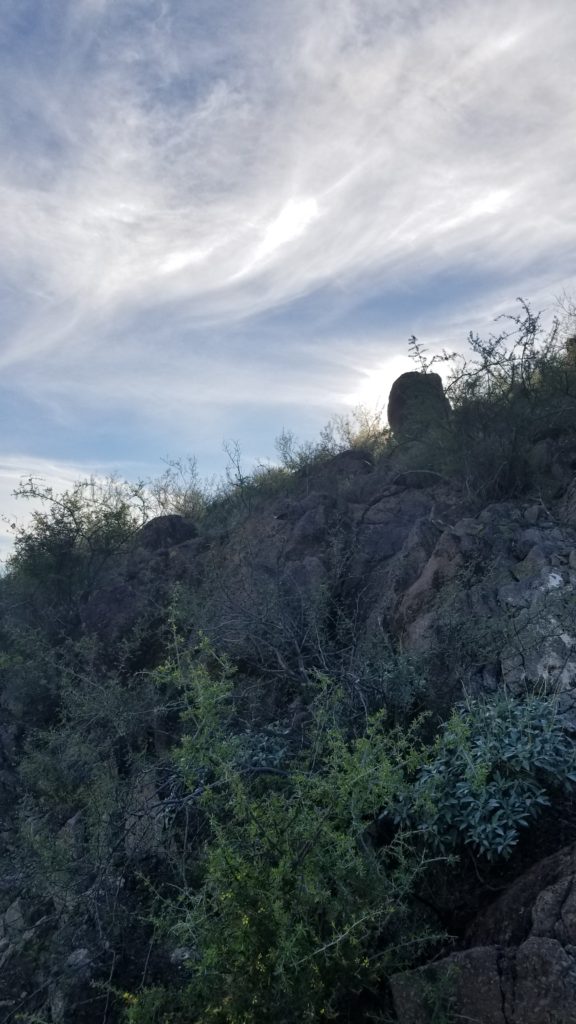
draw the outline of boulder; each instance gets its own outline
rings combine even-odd
[[[413,371],[402,374],[394,383],[390,392],[387,412],[389,425],[396,436],[405,439],[423,439],[428,429],[433,426],[447,424],[451,412],[450,405],[445,395],[441,378],[438,374]]]
[[[470,1021],[479,1024],[576,1024],[576,961],[571,951],[565,950],[556,940],[544,938],[530,938],[516,949],[504,950],[499,947],[479,947],[453,954],[432,965],[391,978],[391,987],[397,1019],[402,1024],[434,1024],[439,1020]]]
[[[530,937],[543,937],[556,939],[566,946],[576,946],[576,892],[573,887],[576,877],[576,845],[571,845],[538,862],[520,876],[512,885],[487,908],[478,914],[467,930],[465,940],[468,946],[499,944],[507,947],[519,945]]]
[[[513,1024],[503,1016],[502,995],[499,972],[499,954],[495,947],[480,947],[449,956],[435,964],[393,976],[390,983],[397,1020],[403,1024],[432,1024],[436,1021],[462,1020],[484,1024]]]
[[[520,877],[487,909],[479,914],[467,931],[465,942],[470,946],[430,965],[397,975],[390,980],[397,1018],[404,1024],[432,1024],[440,1008],[454,1015],[448,1019],[478,1021],[484,1024],[576,1024],[576,846],[570,846],[541,861]]]
[[[169,548],[197,537],[197,528],[193,522],[177,514],[166,514],[151,519],[140,529],[137,538],[139,545],[152,551],[156,551]]]

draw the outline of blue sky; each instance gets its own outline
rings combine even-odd
[[[247,461],[273,454],[273,439],[285,427],[312,438],[330,416],[360,402],[385,401],[390,383],[406,366],[406,339],[414,332],[430,347],[462,347],[469,330],[488,331],[495,314],[511,309],[518,294],[545,308],[564,290],[572,294],[576,267],[576,7],[572,0],[238,0],[0,0],[0,319],[0,508],[13,515],[9,494],[21,474],[35,473],[58,485],[92,472],[118,471],[132,478],[161,471],[163,457],[196,454],[206,474],[223,468],[222,441],[238,439]]]

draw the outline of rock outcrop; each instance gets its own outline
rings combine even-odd
[[[427,659],[432,682],[437,671],[434,706],[446,706],[459,695],[463,683],[475,695],[505,685],[515,694],[537,684],[560,691],[562,710],[576,719],[576,635],[574,607],[576,576],[576,524],[572,513],[573,485],[554,503],[503,501],[474,512],[463,495],[431,473],[399,473],[388,463],[375,465],[368,457],[337,458],[318,467],[291,496],[265,502],[225,534],[196,536],[194,525],[175,516],[154,519],[136,536],[134,544],[93,590],[82,610],[83,626],[108,641],[127,632],[135,621],[150,617],[177,581],[189,595],[192,610],[191,631],[202,630],[249,669],[277,671],[279,657],[285,670],[299,663],[285,641],[298,628],[310,639],[310,623],[302,620],[302,608],[315,616],[315,638],[326,628],[335,601],[344,615],[354,616],[356,632],[376,641],[388,631],[400,639],[404,650]],[[448,652],[452,670],[445,673]]]
[[[445,395],[441,377],[435,373],[426,373],[411,371],[403,374],[393,383],[389,398],[387,412],[389,425],[395,436],[401,439],[420,439],[432,426],[447,425],[450,414],[450,405]]]
[[[484,1024],[575,1024],[576,1016],[576,849],[573,845],[540,862],[522,876],[497,900],[472,923],[467,934],[467,948],[423,968],[395,976],[391,983],[396,1013],[401,1024],[433,1024],[434,1002],[442,1001],[454,1020],[478,1021]]]

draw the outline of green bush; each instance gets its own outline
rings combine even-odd
[[[89,480],[77,483],[67,492],[56,494],[51,487],[43,487],[31,478],[16,491],[16,496],[40,504],[32,512],[30,523],[16,530],[13,552],[8,559],[3,591],[15,594],[18,601],[21,619],[52,632],[65,634],[74,623],[79,601],[93,586],[103,571],[124,547],[130,538],[149,516],[152,506],[144,484],[126,484],[113,479],[102,481]]]
[[[180,886],[177,896],[160,900],[155,919],[172,946],[186,951],[189,981],[174,992],[142,993],[128,1010],[131,1023],[215,1021],[219,1024],[259,1024],[273,1019],[284,1024],[319,1020],[328,1015],[343,1020],[345,995],[382,986],[390,972],[411,963],[431,938],[414,896],[417,881],[441,860],[471,848],[489,861],[510,856],[522,830],[548,806],[553,792],[576,783],[576,748],[555,713],[554,701],[545,697],[472,702],[457,709],[433,741],[424,740],[420,721],[407,728],[388,728],[383,711],[368,716],[355,736],[342,719],[343,693],[321,676],[303,747],[262,748],[254,759],[255,746],[235,722],[231,666],[211,654],[212,668],[181,657],[163,668],[184,693],[186,732],[176,758],[202,822],[193,863],[194,884]],[[384,842],[380,826],[387,820],[396,826]]]
[[[105,667],[95,640],[87,638],[80,642],[60,645],[57,653],[59,676],[49,720],[33,727],[35,711],[26,711],[28,729],[23,738],[15,773],[15,802],[6,850],[6,873],[18,872],[20,896],[32,907],[42,906],[52,923],[43,936],[44,950],[57,974],[77,935],[96,957],[101,976],[108,978],[121,953],[124,972],[145,958],[148,945],[137,915],[147,907],[136,892],[136,875],[140,867],[139,841],[156,832],[147,805],[155,800],[153,785],[157,777],[148,752],[148,735],[162,697],[143,674],[123,678]],[[32,646],[26,664],[30,692],[38,691],[45,666]],[[93,1001],[96,1016],[101,997],[90,990],[83,993],[86,1006]],[[31,987],[31,1005],[47,993]],[[151,796],[139,796],[147,782]]]
[[[184,991],[143,993],[128,1009],[131,1023],[213,1021],[219,1024],[262,1024],[271,1020],[292,1024],[335,1016],[346,995],[379,985],[390,971],[406,964],[431,938],[419,914],[410,911],[412,887],[422,865],[402,834],[387,848],[379,848],[368,832],[380,809],[391,802],[416,751],[412,735],[384,729],[382,712],[369,718],[360,737],[348,737],[338,722],[342,694],[321,677],[304,749],[289,753],[284,761],[251,763],[251,746],[235,731],[230,669],[223,661],[216,676],[204,666],[181,661],[171,669],[179,679],[188,703],[186,734],[177,759],[205,825],[195,861],[196,886],[182,887],[177,898],[163,901],[156,915],[174,946],[188,950],[190,980]]]
[[[490,861],[510,856],[520,837],[520,833],[550,805],[552,795],[562,790],[573,791],[576,785],[576,745],[558,716],[554,698],[534,695],[522,701],[503,696],[493,700],[472,700],[454,710],[412,781],[396,804],[393,815],[398,824],[418,830],[426,844],[445,853],[467,844]]]

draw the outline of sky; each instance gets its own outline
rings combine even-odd
[[[246,463],[274,454],[274,439],[284,428],[311,440],[329,418],[358,404],[383,405],[393,378],[408,367],[407,338],[414,333],[431,349],[464,347],[468,331],[490,332],[495,315],[512,310],[518,295],[547,310],[563,292],[573,296],[576,273],[576,5],[573,0],[264,0],[0,0],[0,514],[15,516],[11,492],[21,476],[34,475],[58,487],[92,473],[116,473],[133,479],[162,472],[163,459],[196,455],[202,473],[224,468],[223,441],[238,440]]]

